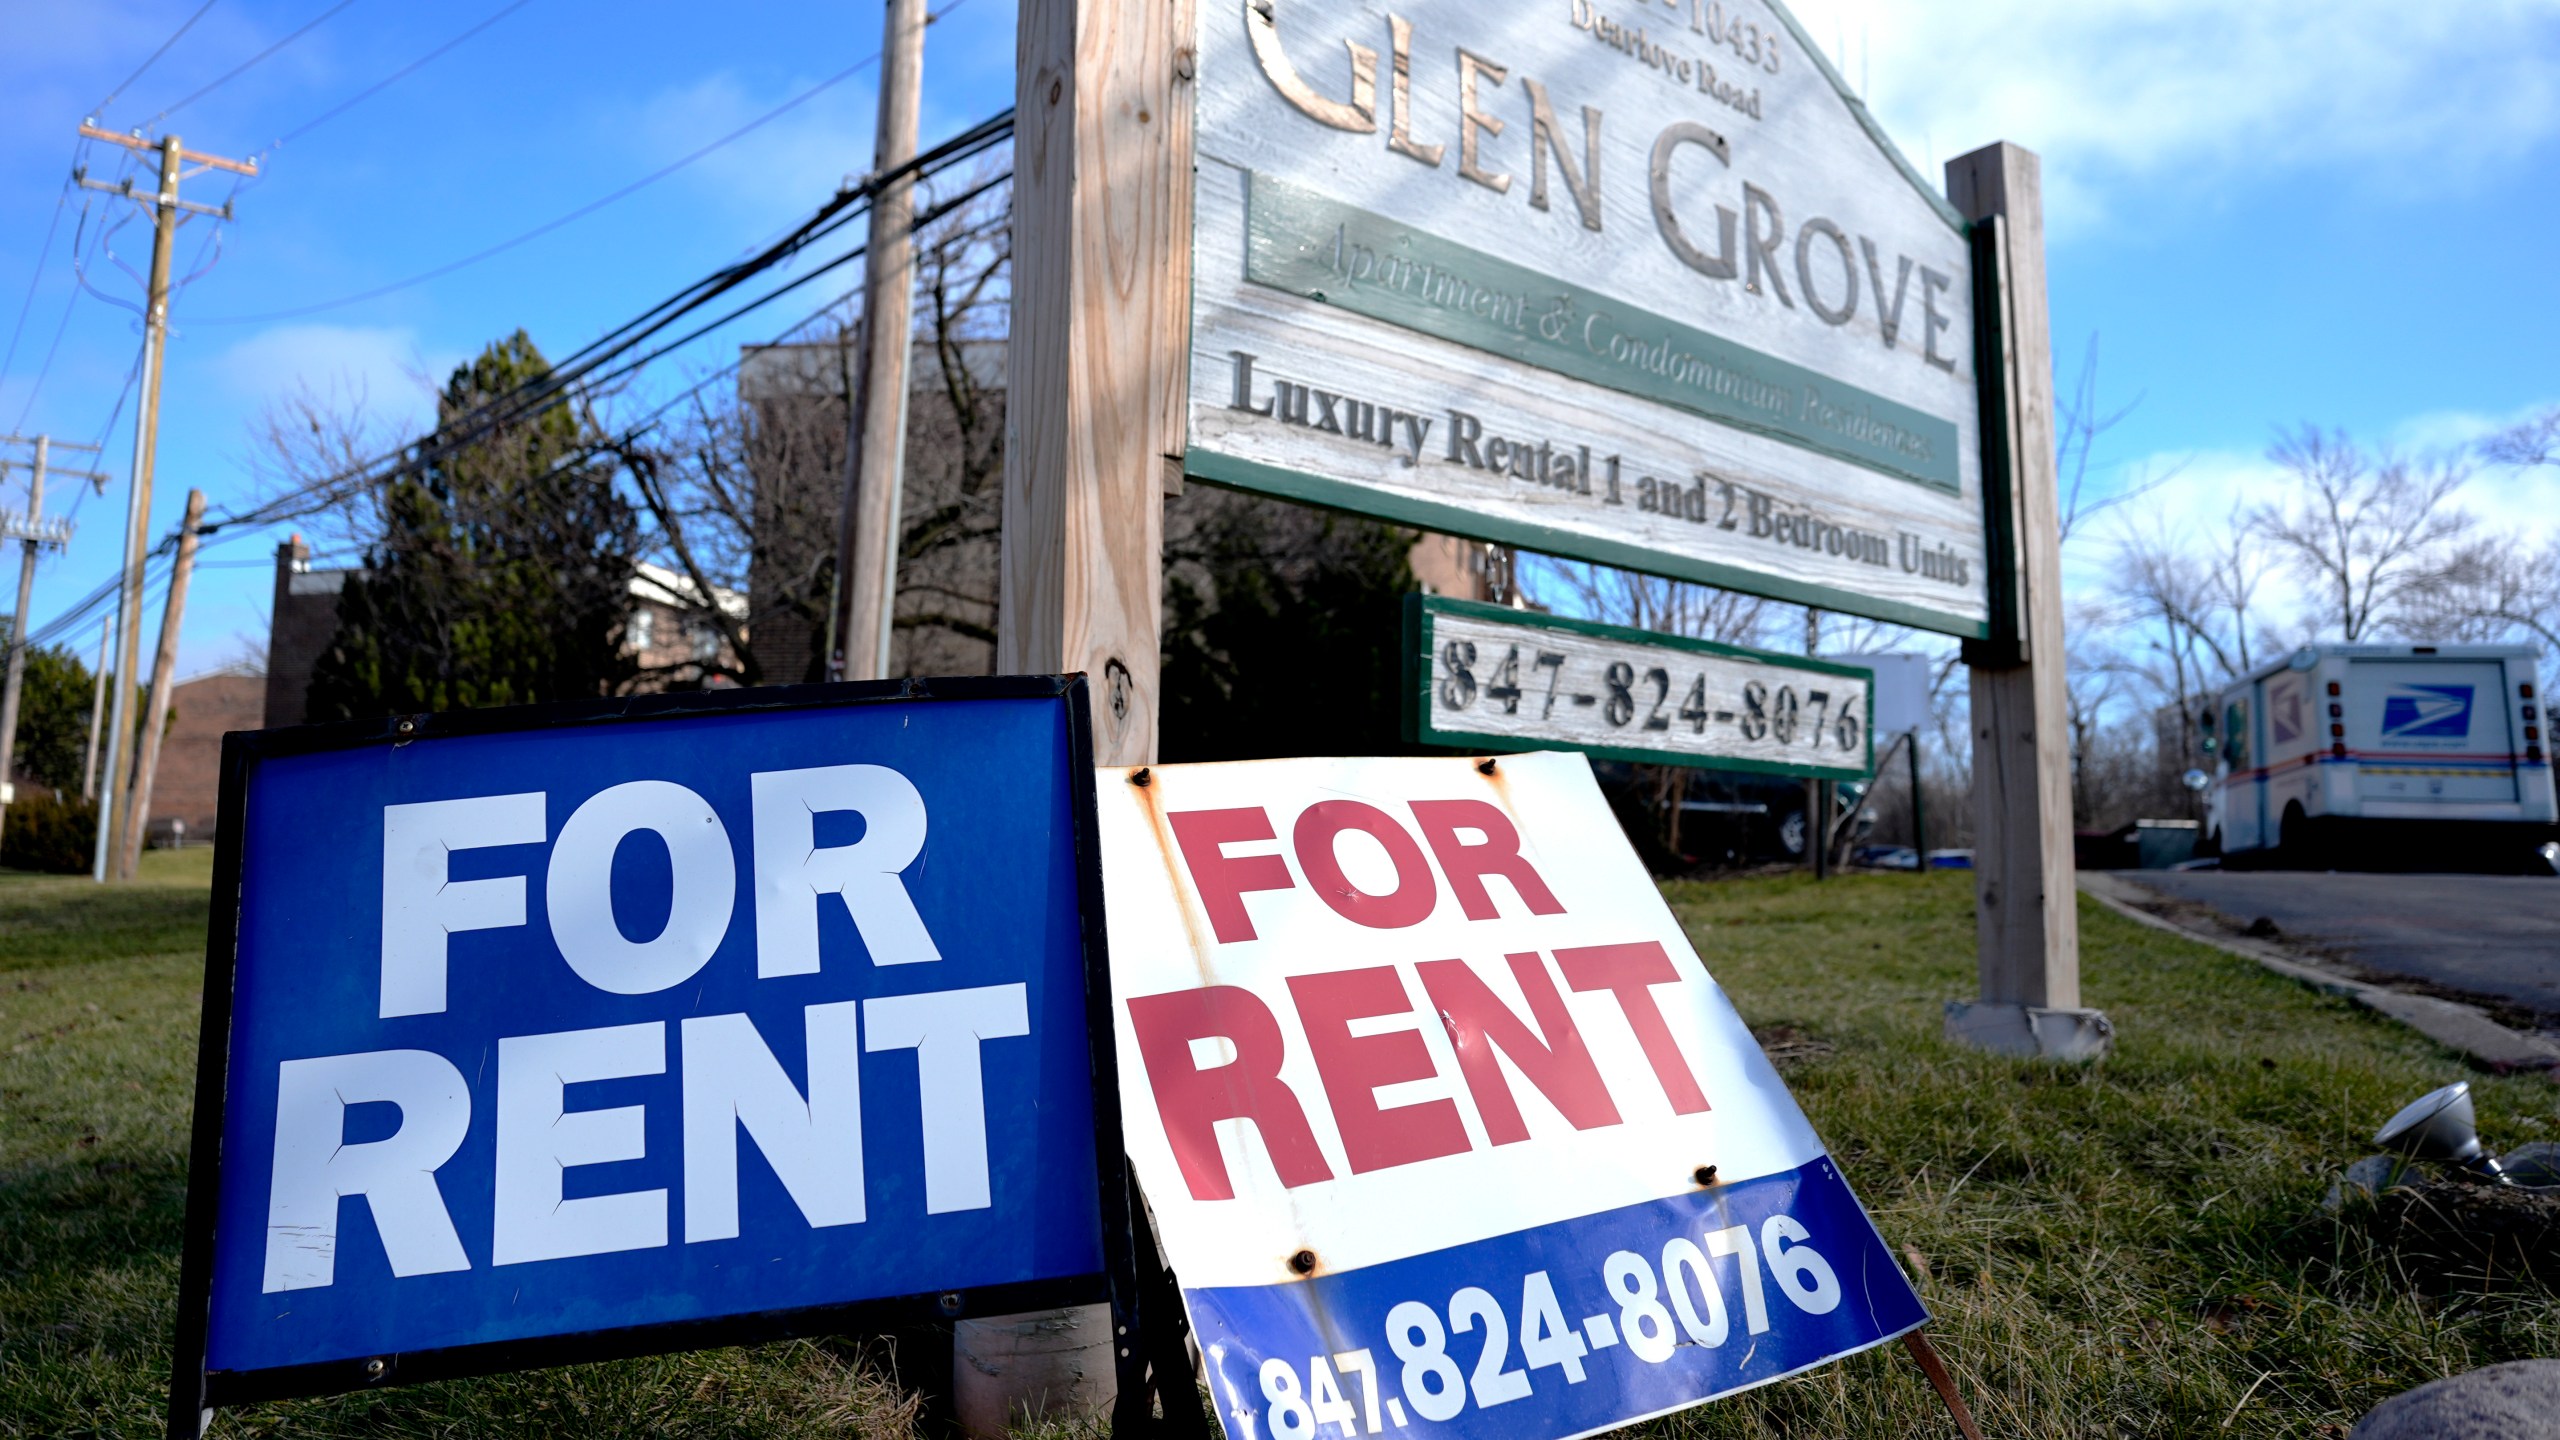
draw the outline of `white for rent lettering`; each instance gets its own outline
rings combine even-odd
[[[739,1237],[738,1134],[745,1132],[811,1228],[865,1222],[861,1057],[903,1050],[915,1052],[927,1214],[990,1207],[983,1047],[1032,1034],[1024,983],[814,1003],[801,1012],[806,1077],[796,1080],[746,1013],[663,1020],[496,1038],[490,1264],[504,1266],[669,1245],[670,1193],[664,1188],[570,1197],[569,1169],[646,1158],[646,1107],[572,1108],[571,1085],[680,1071],[683,1242],[703,1243]],[[342,1200],[362,1198],[395,1277],[471,1269],[438,1173],[460,1151],[474,1120],[473,1089],[453,1060],[422,1049],[395,1048],[280,1063],[263,1286],[268,1294],[333,1284]],[[583,801],[559,830],[542,877],[551,938],[562,963],[593,988],[618,997],[658,994],[697,976],[730,932],[740,888],[733,838],[706,799],[682,785],[645,779],[611,787]],[[751,899],[758,978],[818,974],[821,907],[842,904],[875,966],[903,966],[942,958],[901,876],[924,850],[927,809],[913,782],[887,766],[841,765],[752,775]],[[457,963],[454,937],[526,926],[528,873],[452,879],[455,852],[548,843],[546,792],[523,792],[384,807],[379,1015],[384,1020],[446,1012]],[[663,842],[673,875],[668,918],[652,939],[630,940],[614,912],[610,881],[618,847],[643,830]],[[397,1107],[398,1127],[381,1139],[349,1141],[347,1109],[370,1103]],[[820,846],[817,817],[840,811],[862,817],[859,840]]]

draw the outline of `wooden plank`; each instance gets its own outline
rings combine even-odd
[[[1192,0],[1028,0],[1021,9],[1015,158],[1013,307],[998,663],[1004,673],[1084,671],[1094,678],[1097,763],[1150,763],[1156,754],[1164,462],[1183,453],[1191,247]]]
[[[1023,0],[1018,19],[1012,299],[997,658],[1000,673],[1084,672],[1092,679],[1094,761],[1103,765],[1152,764],[1157,751],[1163,495],[1177,487],[1186,405],[1195,18],[1192,0]],[[1001,1436],[1026,1412],[1038,1416],[1102,1410],[1138,1371],[1114,1357],[1111,1316],[1102,1306],[958,1324],[954,1404],[970,1434]]]
[[[2006,506],[2020,575],[2016,633],[1968,644],[1974,749],[1975,858],[1981,999],[1991,1003],[2075,1010],[2081,1005],[2070,777],[2051,354],[2039,161],[2032,152],[2003,143],[1960,157],[1947,165],[1948,198],[1970,219],[1999,221],[2000,309],[1984,332],[1997,340],[1997,355],[1985,357],[1985,384],[1998,384],[2003,433],[1994,448],[2007,456],[2005,484],[1991,485]]]

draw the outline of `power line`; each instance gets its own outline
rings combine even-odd
[[[449,418],[421,439],[242,511],[207,517],[199,532],[208,546],[329,508],[416,471],[440,454],[473,442],[496,429],[559,402],[573,386],[592,392],[858,258],[864,249],[855,248],[647,354],[606,372],[606,366],[713,299],[859,217],[879,187],[908,176],[923,179],[979,155],[1011,135],[1013,116],[1009,109],[900,166],[835,195],[790,235],[747,262],[717,271],[583,347],[559,368]],[[117,593],[119,574],[32,634],[30,643],[45,645],[77,630]],[[734,361],[661,404],[614,443],[625,444],[647,432],[667,410],[739,368]],[[920,226],[955,210],[1010,179],[1009,172],[989,178],[916,217]],[[786,338],[855,297],[858,290],[836,296],[781,333]],[[177,535],[165,533],[144,558],[148,563],[174,552]],[[610,446],[590,446],[566,463],[584,463]]]
[[[159,59],[211,9],[218,0],[205,0],[205,4],[200,7],[147,58],[92,109],[92,113],[103,117],[104,112],[124,91]]]
[[[865,255],[867,246],[858,246],[798,277],[771,292],[619,368],[590,380],[590,387],[608,384],[832,271]],[[961,194],[918,213],[911,222],[914,228],[924,227],[1013,178],[1010,170],[984,181]],[[829,302],[828,309],[842,300]]]
[[[142,128],[147,129],[271,57],[352,4],[355,0],[340,0],[336,4],[230,71],[168,106],[143,124]]]
[[[856,219],[878,188],[904,176],[926,176],[982,153],[1011,134],[1013,114],[1010,108],[900,166],[867,178],[860,184],[833,197],[794,233],[749,261],[713,273],[563,359],[548,375],[475,407],[475,414],[451,418],[447,423],[470,422],[473,430],[459,440],[444,435],[444,426],[418,442],[419,454],[465,442],[541,409],[575,386],[601,383],[592,373],[683,317]],[[804,283],[797,280],[726,318],[733,319]],[[617,378],[636,366],[627,366],[607,378]],[[823,269],[845,263],[843,256]]]
[[[143,362],[143,348],[138,344],[135,358],[111,408],[107,421],[101,428],[94,448],[103,456],[108,441],[114,433],[124,404],[131,396],[140,376]],[[75,518],[83,502],[92,494],[103,490],[102,486],[95,489],[85,488],[75,493],[67,513]]]
[[[532,0],[513,0],[506,5],[446,42],[328,110],[277,137],[261,153],[270,153],[396,83],[527,5]]]
[[[23,430],[47,379],[81,292],[88,287],[81,271],[80,252],[88,236],[87,226],[91,202],[84,197],[80,220],[70,249],[75,284],[67,297],[55,332],[13,429]],[[40,257],[18,324],[22,327],[50,252],[50,239],[54,227],[49,224],[46,248]],[[62,201],[58,201],[55,219],[57,225],[62,206],[83,171],[80,163],[88,143],[85,139],[75,143],[73,181],[67,181]],[[13,363],[19,336],[13,332],[9,350],[9,363]],[[126,172],[130,171],[130,154],[118,151]],[[7,366],[0,364],[0,375],[5,375]]]
[[[75,233],[72,260],[76,284],[66,298],[60,319],[12,430],[23,432],[41,394],[82,291],[89,288],[81,271],[79,252],[86,226],[89,204],[84,198],[81,230]],[[98,243],[104,244],[103,231]]]
[[[38,254],[35,267],[4,357],[0,359],[0,377],[6,377],[14,363],[14,356],[51,252],[51,246],[72,188],[67,179],[58,198]]]
[[[809,88],[744,125],[660,169],[584,205],[504,241],[473,254],[392,283],[325,302],[258,314],[197,319],[196,324],[254,324],[310,315],[394,293],[458,271],[529,242],[610,205],[689,166],[777,118],[876,63],[880,57],[875,53]]]

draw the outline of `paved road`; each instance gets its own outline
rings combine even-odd
[[[2213,908],[2245,924],[2262,915],[2280,927],[2283,939],[2319,946],[2371,971],[2411,977],[2450,989],[2511,1001],[2541,1013],[2545,1026],[2560,1025],[2560,878],[2503,876],[2117,871],[2119,878]]]

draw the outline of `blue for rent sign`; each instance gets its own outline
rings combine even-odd
[[[1100,994],[1099,897],[1081,680],[937,682],[935,697],[889,687],[825,687],[545,712],[501,712],[230,738],[173,1427],[230,1401],[832,1327],[901,1310],[951,1316],[1102,1297],[1125,1230],[1117,1134]]]

